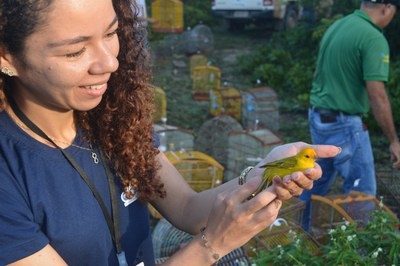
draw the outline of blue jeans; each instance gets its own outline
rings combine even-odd
[[[317,162],[321,166],[323,173],[321,178],[314,182],[312,190],[306,190],[298,197],[306,202],[306,207],[304,211],[303,222],[303,226],[305,230],[309,230],[311,214],[310,202],[312,194],[322,196],[326,195],[334,182],[337,175],[341,176],[344,182],[343,187],[343,193],[348,194],[350,190],[359,191],[371,195],[376,195],[376,180],[373,154],[368,131],[363,125],[361,117],[356,115],[347,115],[340,112],[336,117],[336,122],[326,123],[321,123],[321,115],[311,107],[308,114],[310,131],[313,144],[330,144],[338,146],[342,149],[341,153],[332,158],[319,159]]]

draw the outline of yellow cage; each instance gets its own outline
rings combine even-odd
[[[166,121],[167,115],[167,100],[166,95],[163,89],[159,88],[161,87],[152,86],[151,89],[152,87],[155,91],[155,103],[154,101],[155,107],[155,111],[153,115],[153,122],[157,123]]]
[[[195,67],[202,66],[206,66],[208,62],[208,60],[206,56],[202,54],[195,54],[191,56],[190,57],[190,73],[192,76]]]
[[[217,90],[220,88],[221,78],[221,72],[219,68],[214,66],[210,66],[200,66],[194,67],[191,78],[192,78],[192,95],[195,100],[209,100],[211,90]]]
[[[170,161],[177,169],[182,175],[193,189],[199,192],[222,184],[223,180],[223,173],[224,169],[222,165],[218,163],[215,159],[208,155],[198,151],[166,151],[165,154]]]
[[[154,32],[179,33],[183,31],[183,5],[182,1],[176,0],[153,0],[151,6],[152,13],[152,17],[156,22],[151,24]]]
[[[397,219],[396,214],[385,205],[378,200],[375,196],[370,195],[357,191],[352,191],[348,194],[337,194],[324,196],[314,195],[311,196],[311,211],[312,215],[311,222],[311,234],[322,243],[326,243],[328,236],[328,230],[333,229],[339,225],[344,224],[346,221],[351,222],[357,222],[358,227],[362,228],[368,224],[371,215],[373,211],[380,209],[390,214],[395,219]]]
[[[232,87],[225,87],[218,89],[210,91],[210,113],[213,117],[224,114],[229,115],[236,119],[239,123],[241,120],[242,104],[242,100],[240,92],[236,88]]]

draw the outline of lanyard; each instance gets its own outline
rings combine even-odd
[[[112,207],[112,216],[109,214],[105,204],[98,191],[86,173],[78,163],[65,150],[60,147],[47,135],[22,112],[12,97],[6,97],[9,103],[11,108],[18,118],[31,130],[36,134],[52,143],[56,148],[60,150],[63,155],[66,159],[80,175],[92,192],[100,206],[112,237],[113,242],[116,250],[119,263],[120,266],[128,265],[126,259],[124,251],[122,251],[121,242],[121,237],[118,210],[118,200],[113,176],[109,167],[105,160],[104,153],[100,150],[100,155],[106,172],[108,184],[110,192]]]

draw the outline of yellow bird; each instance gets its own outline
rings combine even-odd
[[[309,168],[313,168],[317,157],[316,151],[312,147],[307,147],[302,149],[299,153],[294,156],[285,158],[268,163],[264,165],[260,166],[260,168],[266,168],[263,173],[263,180],[261,184],[256,191],[252,194],[250,198],[254,197],[256,195],[261,191],[272,184],[272,181],[275,176],[283,177],[291,174],[298,171],[302,172]]]

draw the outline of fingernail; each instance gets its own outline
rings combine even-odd
[[[337,155],[341,153],[342,152],[342,148],[341,147],[337,147],[338,149]]]

